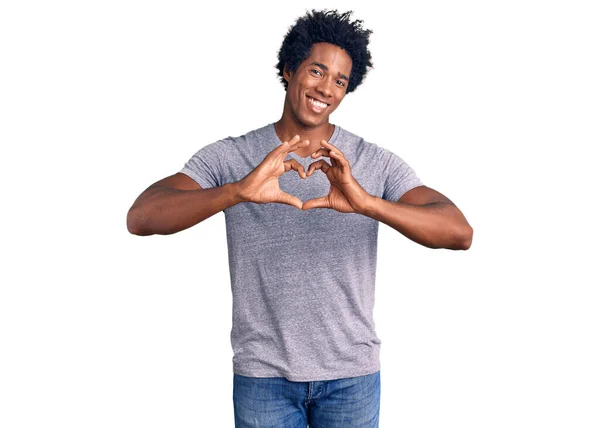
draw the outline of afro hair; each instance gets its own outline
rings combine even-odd
[[[337,10],[328,10],[318,11],[314,9],[298,19],[285,36],[278,54],[278,64],[276,65],[281,83],[287,92],[288,83],[283,76],[284,65],[290,71],[295,72],[301,63],[309,56],[313,44],[323,42],[333,44],[345,50],[352,60],[352,67],[346,94],[351,92],[361,84],[369,68],[374,68],[371,59],[371,54],[368,49],[369,37],[372,31],[362,28],[362,19],[351,22],[349,18],[353,11],[349,11],[339,15]]]

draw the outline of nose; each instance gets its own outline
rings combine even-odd
[[[316,89],[323,97],[327,98],[331,97],[333,93],[332,86],[333,83],[328,79],[322,79],[317,86]]]

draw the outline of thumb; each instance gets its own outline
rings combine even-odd
[[[284,203],[290,205],[291,205],[299,209],[302,209],[303,204],[301,200],[300,199],[285,192],[281,191],[278,196],[274,202]]]
[[[328,197],[324,196],[319,198],[311,199],[307,201],[302,205],[302,210],[306,210],[314,208],[330,208],[329,203]]]

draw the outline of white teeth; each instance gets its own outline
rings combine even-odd
[[[314,99],[315,98],[309,97],[309,101],[319,107],[324,108],[328,105],[326,104],[321,102]]]

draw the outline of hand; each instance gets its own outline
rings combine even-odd
[[[322,148],[313,153],[310,157],[315,158],[321,156],[329,157],[331,161],[331,165],[322,159],[311,164],[308,169],[307,176],[311,176],[314,171],[318,169],[325,173],[330,183],[330,190],[328,195],[323,197],[308,200],[303,204],[302,209],[307,210],[313,208],[331,208],[343,213],[361,213],[365,211],[371,196],[363,189],[352,175],[349,162],[340,150],[325,140],[321,140],[321,144]]]
[[[308,140],[300,141],[300,137],[296,135],[289,141],[284,142],[269,153],[259,165],[245,177],[238,182],[240,186],[240,195],[245,202],[252,202],[260,204],[275,202],[288,204],[301,209],[303,204],[300,199],[280,190],[278,178],[284,173],[292,169],[297,171],[301,178],[307,178],[304,168],[297,160],[293,159],[284,161],[285,157],[291,152],[299,148],[308,146],[310,143]]]

